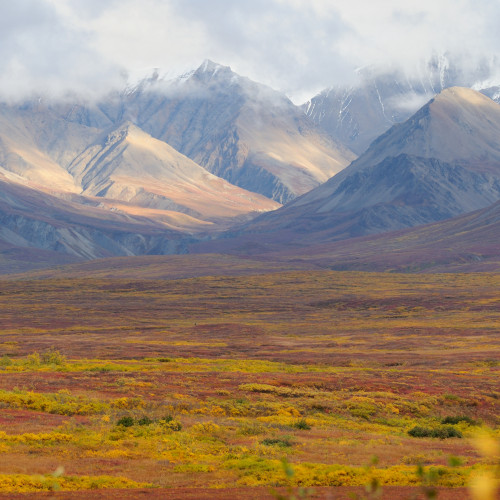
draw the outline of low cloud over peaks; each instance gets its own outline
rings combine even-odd
[[[434,54],[450,53],[465,65],[474,66],[479,59],[498,57],[500,4],[486,0],[399,1],[338,0],[334,3],[321,0],[257,0],[253,2],[235,2],[231,0],[56,0],[20,0],[15,2],[2,2],[0,9],[0,92],[4,99],[44,93],[62,96],[68,93],[83,93],[90,97],[110,88],[123,85],[124,76],[150,67],[182,72],[187,66],[194,68],[207,58],[232,67],[234,71],[285,92],[299,102],[325,87],[353,82],[355,68],[373,64],[397,66],[410,73]]]

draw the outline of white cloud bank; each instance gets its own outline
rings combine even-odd
[[[270,85],[299,99],[330,85],[352,81],[354,68],[374,64],[398,66],[410,72],[433,54],[448,52],[461,60],[464,65],[474,67],[481,59],[497,57],[500,50],[500,3],[489,0],[330,0],[121,0],[0,0],[0,94],[11,98],[33,93],[50,93],[61,95],[68,91],[92,95],[123,83],[123,75],[158,67],[175,73],[198,65],[206,58],[231,66],[236,72]]]

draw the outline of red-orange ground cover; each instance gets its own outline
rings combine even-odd
[[[4,280],[0,282],[0,431],[0,485],[8,485],[17,473],[21,485],[5,495],[13,499],[37,475],[49,475],[62,466],[58,477],[46,476],[41,487],[70,489],[64,478],[75,477],[82,492],[46,493],[60,498],[92,498],[89,488],[99,487],[96,498],[269,498],[272,485],[314,486],[316,498],[346,498],[348,488],[365,484],[373,475],[382,483],[383,498],[409,498],[422,481],[414,474],[418,464],[436,471],[435,484],[454,488],[441,490],[438,498],[467,498],[465,486],[478,471],[494,471],[495,457],[478,450],[475,436],[481,432],[498,435],[498,381],[500,313],[500,275],[414,275],[297,271],[247,276],[217,276],[176,280],[88,278],[47,278],[35,280]],[[414,438],[407,433],[415,426],[441,430],[446,417],[459,420],[450,424],[463,438]],[[128,479],[130,491],[97,476]],[[279,459],[287,457],[295,473],[287,479]],[[133,425],[127,428],[118,424],[122,417],[131,417]],[[455,467],[449,466],[449,457],[457,457]],[[368,468],[374,454],[379,463]],[[168,415],[174,424],[161,420]],[[138,423],[147,416],[151,423]]]

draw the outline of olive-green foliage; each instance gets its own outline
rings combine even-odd
[[[470,425],[478,425],[477,421],[467,416],[448,416],[444,418],[443,418],[441,422],[443,424],[453,424],[451,425],[457,424],[462,422],[466,423]]]
[[[430,437],[443,439],[456,437],[457,438],[463,438],[462,433],[458,430],[451,426],[441,426],[437,428],[431,428],[416,426],[408,431],[408,434],[413,437]]]
[[[134,419],[130,416],[124,416],[117,421],[117,425],[120,426],[126,427],[130,427],[134,425]]]
[[[284,437],[286,438],[267,438],[261,441],[261,444],[268,446],[277,446],[285,448],[287,447],[291,447],[292,443],[289,438]]]
[[[310,424],[303,418],[294,423],[293,426],[294,427],[300,430],[309,430],[312,428]]]

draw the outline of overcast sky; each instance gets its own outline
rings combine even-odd
[[[31,92],[61,94],[69,89],[91,95],[122,84],[126,74],[135,77],[155,68],[175,74],[197,66],[206,58],[231,66],[234,71],[283,91],[298,102],[328,86],[352,81],[354,69],[360,66],[394,64],[411,71],[424,59],[447,51],[462,56],[465,64],[474,64],[479,58],[496,56],[500,51],[500,1],[496,0],[0,0],[0,93],[8,97],[19,97]]]

